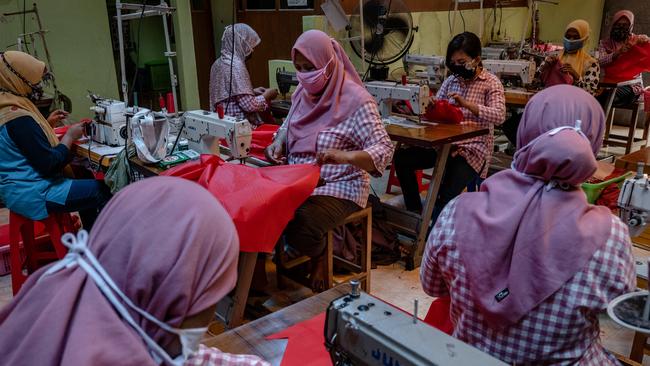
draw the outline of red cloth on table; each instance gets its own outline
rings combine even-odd
[[[571,85],[573,84],[573,77],[570,75],[561,71],[562,62],[558,60],[551,64],[547,65],[541,74],[540,78],[543,83],[545,87],[550,87],[556,85],[566,84]]]
[[[426,109],[424,116],[426,120],[437,122],[451,124],[458,124],[462,122],[463,118],[463,114],[460,108],[450,103],[446,100],[438,99]]]
[[[175,176],[194,181],[206,188],[218,199],[231,216],[237,229],[240,241],[240,252],[271,252],[288,222],[293,218],[295,210],[311,195],[319,180],[320,168],[314,165],[293,165],[255,168],[243,165],[226,163],[216,155],[202,155],[199,160],[185,163],[160,174],[166,176]]]
[[[442,331],[449,335],[452,335],[454,327],[450,317],[450,312],[451,300],[450,296],[444,296],[436,299],[432,302],[425,318],[424,322]]]
[[[281,364],[283,366],[331,366],[332,364],[330,356],[324,345],[324,332],[326,313],[323,313],[311,319],[301,322],[272,335],[265,337],[270,340],[279,339],[288,339],[287,346],[284,353]]]
[[[277,131],[280,127],[279,125],[267,124],[263,124],[258,127],[252,132],[252,138],[250,155],[265,161],[267,160],[264,152],[267,147],[273,142],[273,136]],[[220,142],[223,146],[228,147],[227,141],[222,138]]]
[[[641,73],[644,72],[650,71],[650,43],[646,43],[644,44],[637,44],[631,47],[630,50],[620,57],[617,58],[604,69],[605,77],[607,81],[616,82],[631,80]]]

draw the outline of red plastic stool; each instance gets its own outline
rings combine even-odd
[[[10,257],[13,295],[16,295],[25,281],[28,275],[34,272],[42,266],[50,262],[63,258],[68,251],[61,242],[61,236],[67,232],[75,232],[75,225],[71,215],[66,213],[58,214],[52,214],[44,220],[34,221],[10,211]],[[43,225],[47,234],[38,237],[35,233],[35,225],[39,223]],[[22,270],[26,266],[27,276]],[[21,257],[21,248],[24,254]]]
[[[417,179],[420,192],[428,190],[430,182],[432,178],[430,174],[426,174],[421,170],[416,170],[415,174]],[[390,170],[387,187],[386,190],[386,194],[392,194],[392,186],[400,187],[399,179],[396,176],[395,171],[394,164],[392,164]],[[429,183],[423,183],[423,179],[429,180]]]

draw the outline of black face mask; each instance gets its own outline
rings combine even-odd
[[[476,74],[476,70],[477,70],[476,66],[470,67],[472,68],[467,68],[468,65],[462,65],[452,64],[448,66],[448,67],[451,73],[458,77],[459,77],[466,80],[470,80],[474,78]]]
[[[628,39],[630,35],[630,30],[627,28],[621,27],[617,27],[612,29],[611,34],[612,39],[618,42],[620,42],[624,41]]]

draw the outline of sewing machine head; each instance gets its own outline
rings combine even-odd
[[[460,341],[417,319],[417,314],[413,316],[380,300],[360,291],[358,281],[352,281],[352,289],[351,293],[333,301],[328,307],[325,325],[325,345],[331,356],[333,365],[355,365],[418,366],[475,365],[489,366],[506,364]]]
[[[87,126],[87,132],[93,141],[103,144],[113,146],[119,146],[124,145],[127,134],[127,108],[124,102],[117,100],[103,98],[89,91],[88,96],[94,104],[90,109],[95,115],[93,121]]]
[[[287,71],[283,68],[276,68],[276,80],[278,87],[279,92],[282,94],[283,98],[286,98],[286,94],[289,93],[291,86],[297,86],[299,83],[295,72],[291,72]]]
[[[647,225],[648,214],[650,211],[650,182],[647,174],[643,173],[644,163],[639,163],[637,170],[637,174],[633,177],[625,180],[621,188],[617,203],[620,209],[619,216],[628,226],[631,238],[641,234]]]
[[[429,103],[430,94],[429,87],[425,84],[404,84],[392,82],[374,81],[365,83],[366,88],[379,104],[380,113],[383,118],[388,118],[391,113],[393,100],[409,101],[415,115],[419,115],[424,113]]]
[[[522,87],[527,86],[533,83],[535,76],[536,66],[535,62],[528,60],[484,60],[482,61],[484,69],[500,78],[506,86]]]
[[[445,56],[430,56],[426,55],[406,54],[403,59],[405,70],[411,71],[412,66],[422,66],[426,67],[425,71],[419,71],[415,70],[415,75],[423,78],[427,80],[430,87],[440,87],[446,77],[447,71],[445,64]]]
[[[239,120],[230,116],[224,116],[220,117],[217,113],[201,110],[184,112],[183,118],[185,125],[182,136],[188,140],[189,148],[200,153],[220,155],[220,140],[225,139],[228,144],[231,156],[236,159],[243,159],[249,156],[252,138],[252,129],[249,121],[245,119]]]

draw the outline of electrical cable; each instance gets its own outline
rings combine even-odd
[[[466,24],[465,19],[463,13],[463,11],[461,10],[459,10],[459,13],[461,17],[463,25],[463,32],[467,31],[466,30]]]

